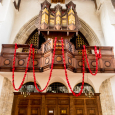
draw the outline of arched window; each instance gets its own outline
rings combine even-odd
[[[36,48],[40,49],[43,42],[44,43],[46,41],[42,34],[40,33],[39,37],[38,34],[38,30],[36,28],[36,30],[32,32],[32,33],[27,40],[25,44],[33,44]]]
[[[35,82],[28,82],[24,84],[19,91],[22,92],[23,92],[24,89],[31,93],[34,92],[34,93],[39,91],[35,88],[34,83]],[[41,89],[39,85],[37,83],[38,88]]]
[[[78,33],[77,37],[75,34],[74,37],[69,41],[72,42],[74,45],[76,50],[83,47],[83,45],[88,46],[89,46],[89,44],[85,37],[84,36],[81,32],[78,32]],[[91,51],[89,49],[87,53],[89,53],[90,55]],[[82,54],[82,51],[78,51],[79,54]]]
[[[48,86],[47,91],[47,93],[68,93],[68,90],[64,84],[57,82],[56,82],[52,83],[52,84]]]
[[[85,37],[84,36],[81,32],[78,32],[78,33],[77,37],[75,34],[74,37],[69,41],[72,42],[74,44],[75,48],[75,49],[80,48],[84,45],[87,46],[89,46],[89,44]]]
[[[85,93],[87,91],[92,91],[94,94],[95,92],[92,86],[87,83],[84,83],[84,88],[82,93]],[[82,83],[80,83],[76,85],[73,90],[75,93],[79,93],[81,88]]]

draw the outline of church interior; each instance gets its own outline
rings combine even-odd
[[[0,115],[115,115],[115,43],[115,0],[0,0]]]

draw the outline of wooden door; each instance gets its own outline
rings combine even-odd
[[[17,93],[14,96],[14,101],[12,111],[12,115],[102,115],[101,110],[100,102],[99,99],[99,95],[95,96],[92,98],[88,98],[83,94],[77,98],[71,94],[49,94],[45,93],[41,94],[37,93],[35,94],[31,94],[29,97],[25,98],[21,95]]]
[[[87,108],[87,115],[98,115],[97,112],[97,108]]]
[[[87,115],[98,115],[97,102],[98,101],[94,98],[92,99],[85,99],[86,105],[86,107]]]
[[[67,98],[60,97],[56,97],[55,98],[53,97],[48,97],[50,96],[46,97],[46,114],[44,115],[69,115],[69,98],[65,97]]]

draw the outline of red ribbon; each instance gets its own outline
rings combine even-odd
[[[95,45],[94,49],[96,61],[96,69],[95,73],[92,72],[90,68],[89,62],[88,61],[88,57],[87,57],[85,45],[83,45],[83,50],[85,53],[86,60],[88,67],[89,70],[91,74],[95,76],[97,74],[98,70],[98,58],[101,58],[101,53],[99,48],[99,54],[97,54],[97,47]]]
[[[13,61],[13,65],[12,74],[12,78],[13,88],[18,91],[22,86],[25,80],[25,79],[28,69],[30,59],[32,47],[32,43],[30,46],[29,55],[26,67],[25,73],[22,81],[19,87],[20,88],[15,88],[14,80],[14,76],[15,66],[16,52],[16,49],[18,49],[17,44],[15,44],[15,48]]]
[[[73,91],[68,78],[66,67],[66,65],[64,53],[64,48],[63,37],[61,37],[62,51],[63,60],[65,72],[66,80],[69,87],[74,96],[78,97],[79,96],[80,96],[83,90],[84,86],[84,82],[85,66],[85,58],[83,57],[86,57],[86,60],[88,67],[89,70],[92,75],[96,75],[98,71],[98,58],[101,58],[101,52],[99,49],[99,54],[97,54],[97,49],[95,45],[94,53],[95,51],[96,61],[96,72],[93,74],[90,68],[86,52],[85,45],[83,46],[82,53],[82,59],[83,67],[82,69],[83,71],[82,84],[80,92],[77,94]],[[34,63],[34,48],[32,49],[32,43],[30,46],[29,55],[26,68],[24,76],[22,81],[19,87],[19,88],[16,89],[15,87],[14,80],[15,62],[16,54],[17,44],[15,44],[15,48],[13,62],[12,76],[12,80],[14,89],[18,91],[22,86],[24,82],[28,69],[30,59],[31,53],[31,49],[32,51],[33,57],[33,72],[34,82],[36,89],[40,92],[42,92],[47,88],[51,78],[52,74],[53,67],[55,54],[56,47],[57,37],[55,37],[54,47],[52,61],[51,68],[48,81],[44,89],[42,90],[38,89],[36,82],[35,72]]]
[[[80,92],[77,94],[73,91],[68,78],[66,67],[65,57],[64,54],[64,50],[63,37],[61,37],[62,51],[63,60],[65,72],[66,80],[69,87],[74,96],[78,97],[79,96],[80,96],[83,90],[84,84],[84,80],[85,66],[84,55],[84,51],[82,49],[82,55],[83,65],[83,69],[82,67],[83,71],[82,84]]]
[[[43,87],[45,88],[41,90],[37,87],[35,74],[34,65],[34,47],[33,50],[33,74],[34,80],[34,84],[36,88],[39,92],[42,92],[47,88],[51,78],[52,74],[53,67],[55,54],[56,47],[57,37],[55,37],[54,47],[52,61],[51,68],[48,81],[45,87]]]

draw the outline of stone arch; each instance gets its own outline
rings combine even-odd
[[[13,43],[24,44],[33,31],[36,29],[35,23],[37,18],[38,18],[38,15],[34,17],[22,27],[16,36]],[[89,45],[92,45],[90,46],[95,45],[101,45],[101,44],[98,38],[95,33],[88,24],[83,21],[83,20],[79,18],[81,25],[80,31],[85,37],[89,43]]]
[[[115,106],[113,96],[111,85],[110,79],[111,78],[107,79],[104,81],[102,83],[99,90],[100,94],[100,96],[102,111],[103,115],[107,115],[105,114],[109,115],[112,114],[110,115],[114,115],[115,113]]]
[[[80,18],[79,18],[81,25],[80,32],[84,35],[88,42],[90,46],[95,46],[93,45],[101,46],[101,44],[97,36],[94,31],[93,31],[89,25]]]

